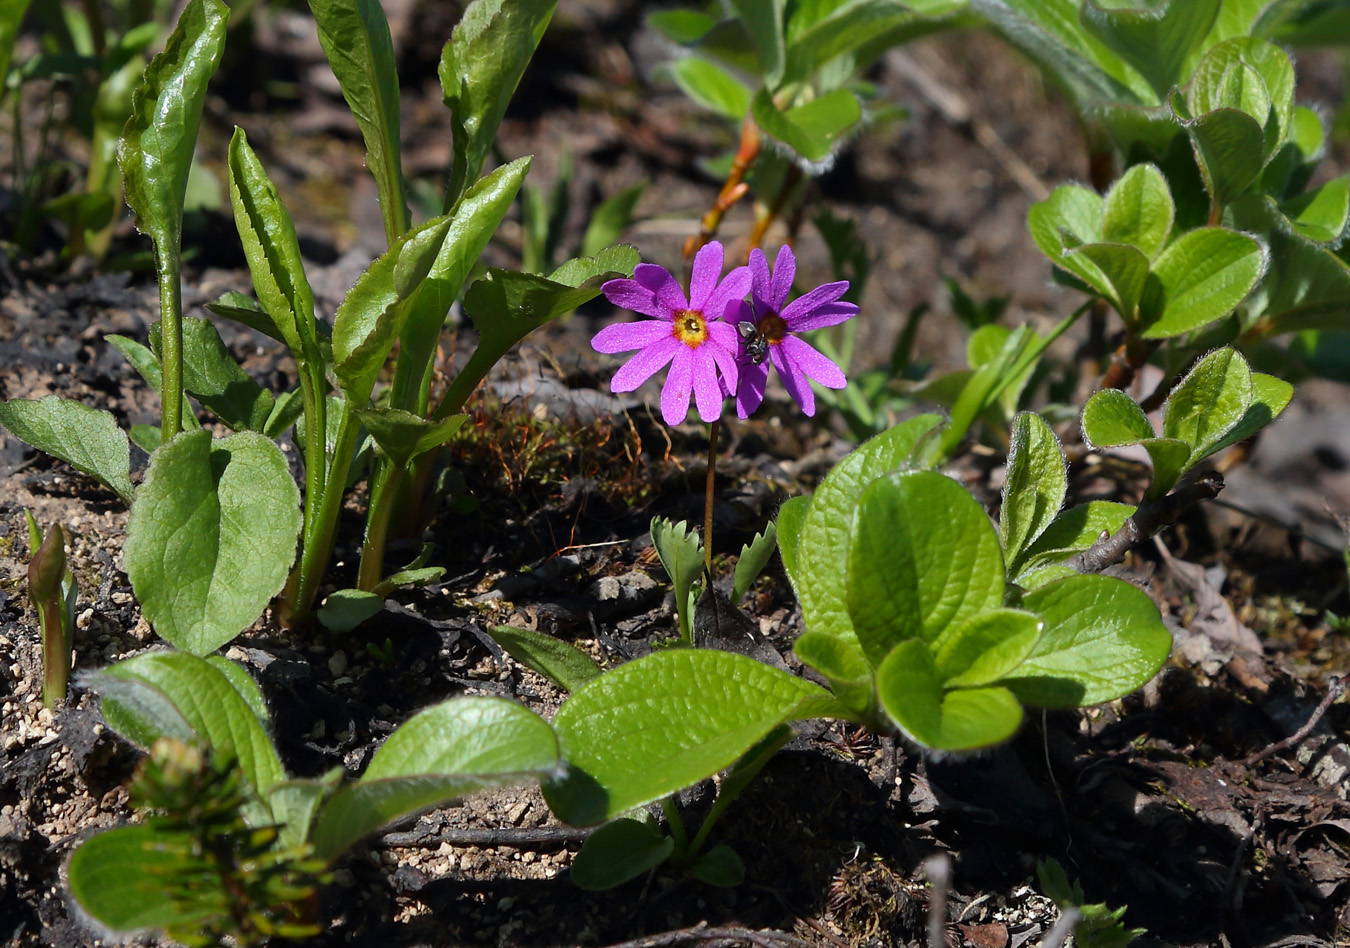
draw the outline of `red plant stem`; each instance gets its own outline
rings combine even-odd
[[[711,585],[712,573],[712,533],[715,475],[715,469],[717,454],[718,437],[721,420],[720,418],[710,423],[705,498],[705,513],[703,533],[703,548],[707,583]]]
[[[760,148],[760,130],[748,114],[742,125],[740,143],[727,178],[713,206],[701,219],[699,233],[690,237],[685,244],[683,250],[686,259],[690,259],[713,238],[725,213],[748,192],[748,184],[743,180],[758,156]]]

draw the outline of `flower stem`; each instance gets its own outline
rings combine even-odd
[[[760,130],[751,117],[747,115],[742,125],[739,146],[727,178],[713,206],[701,219],[699,233],[690,237],[683,247],[685,259],[692,259],[697,252],[714,237],[724,214],[748,192],[748,184],[743,180],[753,165],[760,151]]]
[[[709,442],[705,496],[705,514],[703,530],[703,548],[707,583],[711,585],[712,575],[712,535],[715,471],[719,430],[721,422],[720,417],[709,425]]]

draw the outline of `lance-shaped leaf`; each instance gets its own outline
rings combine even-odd
[[[128,521],[125,557],[127,571],[146,618],[166,641],[195,654],[207,654],[224,644],[257,619],[272,598],[280,591],[295,556],[300,523],[299,493],[280,448],[262,435],[246,431],[214,443],[205,431],[185,432],[155,451]]]
[[[689,98],[703,107],[732,120],[741,120],[749,110],[752,94],[747,86],[721,67],[699,56],[688,56],[678,60],[669,68],[676,83]]]
[[[967,25],[973,18],[965,0],[932,0],[922,3],[902,3],[897,0],[855,0],[851,3],[819,5],[817,12],[830,14],[817,19],[811,19],[805,6],[799,4],[790,21],[783,84],[806,81],[831,60],[847,56],[860,69],[887,50],[933,31]]]
[[[408,219],[401,168],[398,70],[387,20],[379,0],[310,0],[309,5],[317,25],[319,41],[361,131],[366,148],[366,161],[376,181],[389,246],[407,229]]]
[[[485,278],[474,283],[465,294],[464,307],[480,336],[477,347],[450,387],[436,413],[439,417],[459,410],[491,368],[514,345],[528,333],[599,295],[602,284],[610,279],[631,276],[639,259],[632,247],[614,246],[591,258],[573,258],[546,277],[490,267]]]
[[[214,324],[204,319],[188,317],[181,321],[184,389],[233,430],[264,431],[274,409],[274,397],[242,369],[223,342]],[[150,340],[157,359],[162,359],[161,322],[151,326]]]
[[[1163,436],[1182,441],[1191,446],[1196,460],[1209,454],[1217,443],[1242,419],[1251,403],[1252,389],[1250,368],[1240,354],[1229,347],[1211,353],[1199,361],[1171,393],[1164,408]]]
[[[862,119],[861,106],[851,90],[840,88],[802,104],[783,110],[778,107],[767,89],[762,88],[751,102],[751,112],[756,122],[765,133],[781,142],[810,162],[820,162],[827,158],[842,135]]]
[[[1171,637],[1147,593],[1123,581],[1096,575],[1068,577],[1028,593],[1023,599],[1022,608],[1039,615],[1044,623],[1042,634],[1025,661],[1001,680],[1021,701],[1041,707],[1072,707],[1096,704],[1126,695],[1152,678],[1170,654]]]
[[[1166,96],[1171,88],[1185,79],[1183,69],[1195,48],[1208,33],[1219,11],[1221,0],[1168,0],[1144,9],[1118,6],[1103,7],[1098,0],[1086,0],[1080,14],[1082,25],[1142,74],[1159,97]]]
[[[503,114],[552,16],[557,0],[476,0],[468,6],[444,48],[438,70],[445,102],[451,111],[454,153],[446,195],[446,208],[451,207],[478,176],[492,146]]]
[[[474,184],[465,194],[450,216],[451,221],[440,250],[413,303],[402,333],[394,383],[394,406],[425,415],[435,356],[447,314],[484,249],[512,204],[530,168],[531,159],[526,157],[504,165]]]
[[[362,836],[392,821],[478,790],[518,782],[556,772],[560,765],[558,741],[551,726],[527,708],[499,698],[469,697],[450,700],[420,712],[396,730],[374,755],[363,778],[340,790],[323,806],[314,829],[313,844],[317,857],[330,860]]]
[[[489,634],[512,658],[566,691],[575,692],[601,674],[602,670],[590,655],[573,645],[547,634],[513,626],[500,625],[491,629]]]
[[[178,257],[185,195],[208,80],[216,72],[223,50],[230,9],[219,0],[189,0],[163,52],[153,58],[134,97],[132,111],[119,146],[118,159],[123,176],[127,201],[136,215],[137,228],[151,237],[162,268],[166,259]]]
[[[408,313],[408,304],[418,292],[440,253],[446,236],[452,224],[452,216],[446,215],[424,223],[401,237],[361,275],[339,306],[335,316],[332,339],[336,373],[351,402],[361,407],[368,400],[378,374],[403,329]]]
[[[152,700],[160,700],[172,708],[191,729],[191,740],[199,741],[215,752],[233,754],[244,777],[261,798],[276,783],[286,777],[267,730],[252,701],[235,686],[236,675],[207,660],[180,651],[161,651],[142,654],[122,661],[97,673],[92,680],[102,697],[104,716],[112,728],[146,749],[161,737],[184,738],[176,722],[159,714],[146,714]],[[156,693],[155,699],[136,699],[130,696],[136,688]],[[250,813],[250,823],[270,817],[262,807]]]
[[[896,473],[877,479],[861,493],[854,513],[847,569],[847,599],[849,615],[865,654],[875,667],[904,639],[917,638],[927,643],[935,642],[947,628],[1001,603],[1004,589],[1004,558],[994,529],[979,503],[961,485],[936,472]]]
[[[785,65],[784,20],[784,10],[785,0],[731,0],[731,5],[743,23],[758,54],[766,88],[773,91],[782,79]]]
[[[787,673],[739,654],[699,649],[680,649],[654,653],[600,676],[568,699],[552,721],[568,768],[564,776],[544,783],[545,797],[558,817],[575,825],[594,825],[675,792],[728,767],[778,725],[800,719],[847,714],[826,690]]]
[[[925,747],[941,750],[965,750],[988,746],[1004,741],[1015,732],[1022,719],[1022,709],[1016,697],[1006,688],[998,685],[972,688],[946,689],[928,646],[918,638],[900,642],[881,663],[877,675],[877,687],[882,707],[895,723],[914,741]]]
[[[702,547],[697,531],[683,521],[676,523],[658,516],[651,521],[650,530],[653,545],[671,581],[677,607],[678,629],[679,637],[686,642],[692,642],[692,611],[689,607],[691,590],[702,578],[704,567]]]
[[[74,401],[49,395],[37,400],[14,399],[0,403],[0,424],[16,437],[28,444],[67,463],[113,490],[125,504],[131,504],[134,490],[130,480],[130,447],[126,436],[111,413]]]
[[[1225,228],[1205,227],[1188,232],[1171,243],[1154,262],[1149,277],[1149,282],[1139,306],[1142,335],[1147,338],[1167,338],[1197,329],[1231,313],[1255,286],[1265,270],[1266,255],[1261,245],[1252,237]]]
[[[230,197],[253,284],[263,310],[295,357],[317,365],[320,360],[314,316],[314,297],[306,276],[292,219],[261,163],[249,145],[244,130],[236,127],[229,146]]]
[[[811,496],[801,496],[788,499],[779,509],[775,523],[780,556],[790,581],[797,587],[798,553],[802,526],[812,501]]]
[[[1057,438],[1047,423],[1035,413],[1018,414],[1013,426],[1000,514],[999,537],[1011,570],[1015,570],[1025,549],[1047,529],[1063,505],[1067,490],[1067,477],[1065,460]]]
[[[429,420],[402,410],[391,408],[360,408],[356,413],[376,444],[377,450],[397,467],[407,467],[413,459],[448,442],[468,418],[466,414],[453,415],[440,420]]]

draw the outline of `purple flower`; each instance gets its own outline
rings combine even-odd
[[[771,275],[765,254],[757,248],[750,254],[749,269],[752,275],[752,304],[741,303],[738,325],[743,327],[739,385],[735,387],[738,417],[744,419],[758,408],[764,397],[770,362],[776,369],[786,389],[807,416],[814,416],[815,402],[808,378],[832,389],[845,388],[847,381],[839,366],[793,334],[838,324],[858,314],[857,305],[839,301],[850,285],[845,280],[819,286],[790,303],[786,302],[795,277],[795,256],[786,244],[779,252]]]
[[[721,415],[724,391],[736,391],[739,373],[736,359],[740,341],[735,327],[722,319],[727,310],[742,301],[751,288],[750,268],[739,267],[719,280],[724,263],[723,246],[715,240],[702,247],[694,258],[688,298],[668,270],[652,264],[637,264],[633,279],[619,279],[606,282],[601,291],[613,304],[653,318],[648,320],[605,327],[590,342],[597,352],[612,353],[640,350],[612,377],[611,390],[616,393],[631,392],[668,364],[672,366],[662,389],[661,406],[664,422],[674,427],[686,418],[692,392],[702,421],[715,422]]]

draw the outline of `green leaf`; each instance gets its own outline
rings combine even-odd
[[[739,602],[768,563],[776,546],[777,534],[776,524],[770,522],[750,543],[743,546],[735,568],[731,600],[733,604]]]
[[[635,819],[622,818],[602,825],[589,835],[573,860],[570,871],[571,880],[580,888],[589,891],[609,890],[638,877],[666,861],[675,849],[674,840],[660,832],[657,828]]]
[[[244,777],[261,797],[286,775],[256,707],[256,685],[247,688],[247,697],[234,686],[235,675],[206,660],[183,652],[164,651],[147,653],[124,660],[97,673],[94,682],[106,684],[107,680],[130,682],[159,693],[192,729],[193,736],[214,752],[232,752]],[[109,725],[146,748],[161,736],[181,737],[173,731],[159,731],[159,721],[134,718],[128,732],[120,727],[128,713],[135,715],[136,708],[124,705],[122,692],[100,686]],[[256,818],[249,818],[252,825],[260,825]]]
[[[265,699],[257,683],[243,666],[232,660],[220,655],[206,656],[205,661],[227,678],[234,689],[253,712],[266,733],[271,737],[271,725]]]
[[[602,670],[590,655],[578,648],[553,636],[513,626],[499,625],[488,631],[492,638],[515,660],[569,693],[576,691],[600,675]]]
[[[67,463],[113,490],[124,503],[131,505],[134,491],[130,479],[130,448],[126,436],[110,412],[48,394],[39,400],[14,399],[0,403],[0,423],[14,436],[37,449]]]
[[[893,474],[877,479],[862,492],[853,515],[846,581],[848,612],[862,648],[875,667],[903,640],[914,637],[931,644],[947,628],[1001,603],[1004,589],[1004,560],[995,530],[978,502],[962,486],[941,474],[925,471]]]
[[[532,711],[512,702],[492,697],[468,697],[452,699],[425,709],[397,728],[375,753],[362,779],[338,791],[323,808],[313,831],[316,856],[331,859],[366,834],[394,820],[481,789],[520,782],[525,779],[555,772],[560,765],[558,742],[550,725]]]
[[[1104,201],[1102,216],[1102,239],[1104,243],[1127,244],[1136,247],[1150,260],[1154,260],[1166,244],[1174,224],[1175,209],[1167,181],[1155,164],[1147,163],[1133,166],[1112,186]]]
[[[1199,166],[1212,202],[1220,207],[1226,206],[1243,193],[1256,179],[1264,166],[1263,153],[1265,138],[1261,122],[1235,108],[1223,108],[1210,111],[1193,118],[1178,94],[1173,94],[1171,101],[1173,112],[1190,136]]]
[[[477,347],[450,387],[437,411],[438,416],[459,410],[480,382],[508,350],[533,330],[598,296],[605,281],[621,277],[630,277],[640,257],[630,246],[614,246],[590,258],[575,258],[564,263],[547,277],[489,267],[486,277],[474,283],[465,294],[464,308],[480,335]]]
[[[426,222],[401,237],[363,273],[338,307],[331,335],[336,373],[351,402],[358,406],[364,405],[369,398],[378,374],[403,329],[408,313],[407,302],[414,297],[434,265],[453,222],[448,214]]]
[[[531,165],[531,159],[527,157],[505,164],[472,185],[453,209],[450,225],[439,252],[412,304],[400,340],[400,352],[396,367],[393,407],[406,409],[420,415],[426,415],[435,357],[449,310],[462,291],[466,280],[515,199]]]
[[[1200,360],[1170,394],[1164,407],[1163,437],[1184,441],[1191,447],[1193,463],[1213,452],[1215,446],[1243,417],[1251,404],[1252,384],[1250,368],[1238,352],[1229,347],[1214,351]]]
[[[780,506],[775,523],[779,551],[786,572],[794,587],[801,587],[798,579],[799,545],[802,528],[812,502],[810,495],[790,498]]]
[[[1067,490],[1066,464],[1058,439],[1045,420],[1030,412],[1017,415],[1012,428],[1001,507],[999,537],[1007,561],[1012,565],[1020,562],[1024,550],[1047,529],[1063,505]]]
[[[317,26],[320,44],[362,134],[366,149],[366,162],[375,180],[389,247],[409,227],[400,156],[400,111],[397,64],[388,23],[379,0],[308,0]]]
[[[712,16],[701,11],[677,8],[652,11],[646,15],[645,21],[648,26],[661,33],[674,42],[681,45],[693,45],[717,25],[717,20]]]
[[[437,420],[429,420],[409,412],[393,408],[359,408],[356,413],[374,441],[380,454],[391,461],[396,467],[405,468],[416,458],[450,441],[469,416],[462,413]]]
[[[756,122],[765,133],[781,142],[810,162],[822,162],[828,157],[842,134],[861,120],[861,108],[855,95],[848,89],[840,88],[785,111],[779,109],[768,90],[762,87],[751,102],[751,112]]]
[[[1184,68],[1193,51],[1209,31],[1219,11],[1221,0],[1167,0],[1144,8],[1113,6],[1104,7],[1096,0],[1088,0],[1082,6],[1081,21],[1084,27],[1108,46],[1141,74],[1160,97],[1166,96],[1169,90],[1185,78]]]
[[[189,926],[215,917],[218,910],[204,900],[192,907],[168,897],[165,892],[165,879],[188,876],[200,867],[200,857],[193,853],[193,838],[187,833],[169,832],[142,825],[116,828],[90,837],[80,844],[71,857],[68,871],[71,893],[80,907],[101,925],[116,933],[128,933],[148,929],[162,929],[169,926]]]
[[[804,630],[836,636],[857,648],[857,639],[849,616],[846,568],[849,555],[854,508],[865,487],[881,475],[905,467],[927,438],[940,428],[942,418],[932,413],[913,417],[870,440],[841,460],[827,475],[812,498],[799,532],[795,555],[796,567],[788,570],[803,611]]]
[[[650,530],[652,541],[662,564],[671,580],[677,606],[680,639],[688,642],[692,641],[692,610],[683,607],[689,602],[691,589],[701,580],[705,566],[700,538],[696,530],[683,521],[675,523],[665,518],[657,517],[652,520]]]
[[[730,847],[724,844],[719,844],[698,856],[688,868],[688,875],[706,884],[722,888],[732,888],[741,884],[745,878],[745,866],[739,855]]]
[[[376,593],[352,588],[337,590],[327,596],[324,602],[316,612],[316,616],[321,624],[331,631],[342,633],[353,630],[369,619],[383,611],[385,597]]]
[[[1350,177],[1338,177],[1314,189],[1283,202],[1279,208],[1301,235],[1309,240],[1320,243],[1337,243],[1343,235],[1350,213]]]
[[[1067,268],[1105,296],[1127,324],[1133,326],[1139,321],[1139,302],[1146,291],[1149,281],[1149,259],[1143,252],[1134,246],[1100,243],[1083,245],[1065,252]]]
[[[1148,594],[1128,583],[1104,576],[1084,575],[1061,580],[1031,592],[1023,598],[1023,608],[1040,615],[1045,625],[1040,639],[1025,662],[1002,680],[1023,702],[1041,707],[1072,707],[1098,704],[1128,694],[1152,678],[1169,655],[1172,640]]]
[[[600,676],[564,702],[553,721],[568,768],[565,776],[545,782],[545,797],[558,817],[575,825],[593,825],[684,788],[731,765],[776,726],[789,721],[842,713],[834,699],[820,687],[742,655],[711,650],[681,649],[654,653]]]
[[[123,177],[126,199],[135,214],[137,228],[151,237],[160,268],[169,259],[176,260],[180,251],[182,218],[188,177],[208,82],[218,67],[223,50],[230,9],[219,0],[189,0],[163,52],[153,58],[133,99],[133,106],[118,149],[118,161]]]
[[[830,61],[840,57],[851,56],[854,68],[863,68],[877,55],[927,31],[945,26],[944,20],[965,10],[966,3],[923,4],[903,4],[894,0],[854,0],[848,3],[832,3],[824,6],[831,14],[815,19],[802,16],[800,4],[794,14],[784,79],[788,82],[808,80]],[[796,28],[799,20],[806,20],[804,31]]]
[[[688,56],[676,61],[671,67],[671,74],[676,83],[685,94],[696,103],[729,119],[740,120],[749,112],[752,93],[748,87],[725,70],[708,60],[695,56]]]
[[[282,780],[272,786],[265,799],[280,827],[277,845],[283,848],[301,847],[308,843],[311,826],[322,802],[332,789],[330,780]],[[332,773],[333,777],[340,776],[341,769],[337,768]]]
[[[480,173],[508,104],[554,12],[557,0],[476,0],[468,6],[444,48],[438,70],[445,102],[452,114],[453,159],[446,194],[446,208],[453,205]]]
[[[1141,443],[1149,455],[1153,470],[1153,477],[1145,496],[1149,500],[1154,500],[1167,493],[1198,458],[1194,454],[1193,448],[1186,441],[1166,438],[1152,438]]]
[[[1293,397],[1294,390],[1292,385],[1276,377],[1260,373],[1251,373],[1252,401],[1246,412],[1237,424],[1232,428],[1209,449],[1210,454],[1250,437],[1281,414]]]
[[[769,90],[776,89],[782,79],[785,65],[784,14],[785,0],[730,0],[733,9],[745,25],[760,59],[765,86]]]
[[[946,688],[992,685],[1024,661],[1041,635],[1042,622],[1035,614],[1013,609],[993,609],[978,614],[959,625],[951,627],[933,644],[934,664],[937,675]]]
[[[262,165],[249,145],[244,131],[237,126],[229,144],[228,160],[231,204],[255,290],[266,318],[295,357],[318,365],[321,359],[314,319],[314,297],[305,272],[293,221]]]
[[[594,256],[618,240],[622,233],[632,225],[634,210],[648,184],[644,181],[631,186],[604,200],[593,210],[582,240],[580,253],[584,256]]]
[[[233,430],[263,431],[275,407],[272,395],[248,375],[236,361],[225,345],[213,323],[200,318],[186,317],[181,320],[184,389]],[[162,357],[161,322],[151,326],[150,339],[156,358]]]
[[[1139,308],[1144,338],[1169,338],[1201,327],[1231,313],[1255,286],[1265,270],[1266,254],[1258,241],[1244,234],[1222,228],[1199,228],[1183,235],[1167,247],[1153,264],[1148,287]]]
[[[1083,186],[1065,185],[1056,188],[1047,199],[1033,205],[1028,213],[1028,227],[1039,248],[1054,262],[1063,267],[1064,250],[1083,244],[1102,242],[1105,207],[1104,198]]]
[[[1106,501],[1090,501],[1063,511],[1037,539],[1025,549],[1016,581],[1020,584],[1023,577],[1032,571],[1064,560],[1091,547],[1105,534],[1113,535],[1136,510],[1134,506]]]
[[[230,640],[256,619],[282,587],[294,558],[300,525],[299,494],[284,457],[274,443],[259,434],[245,431],[214,443],[206,430],[183,433],[155,451],[131,512],[124,551],[127,571],[145,616],[161,636],[179,648],[197,654],[207,654]]]
[[[1096,449],[1134,444],[1154,438],[1156,434],[1141,407],[1126,393],[1117,389],[1103,389],[1093,394],[1084,406],[1081,422],[1084,439],[1090,447]]]
[[[1263,163],[1271,157],[1290,134],[1294,108],[1295,75],[1291,61],[1283,50],[1259,38],[1240,36],[1215,44],[1197,65],[1192,82],[1191,98],[1209,107],[1192,108],[1192,112],[1199,113],[1215,108],[1237,108],[1252,116],[1264,129]]]
[[[15,40],[28,8],[32,0],[3,0],[0,4],[0,101],[3,100]]]
[[[919,639],[910,639],[899,644],[881,663],[877,673],[877,687],[883,709],[904,733],[922,746],[942,750],[966,750],[993,745],[1009,738],[1021,723],[1022,710],[1016,698],[1004,687],[965,688],[945,691],[928,647]]]

